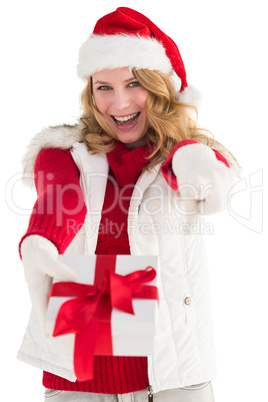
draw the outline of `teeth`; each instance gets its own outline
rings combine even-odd
[[[121,122],[129,120],[135,117],[138,113],[136,113],[134,114],[122,117],[115,117],[114,115],[114,117],[116,120]]]

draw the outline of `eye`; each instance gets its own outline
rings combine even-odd
[[[137,81],[134,81],[130,83],[129,86],[132,87],[136,87],[140,85],[141,84]]]
[[[112,88],[109,86],[104,85],[97,88],[99,90],[105,90],[103,91],[108,90]]]

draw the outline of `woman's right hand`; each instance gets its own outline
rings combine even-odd
[[[33,307],[37,314],[38,319],[45,335],[45,327],[46,313],[49,293],[53,278],[62,281],[77,281],[77,275],[75,271],[58,260],[58,251],[56,247],[52,242],[41,236],[37,235],[30,235],[24,239],[21,245],[21,252],[25,275],[25,278],[28,285],[31,302]]]

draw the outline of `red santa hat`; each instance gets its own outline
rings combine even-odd
[[[187,103],[198,104],[200,93],[193,88],[188,86],[185,68],[178,48],[174,41],[156,26],[152,21],[142,14],[132,9],[124,7],[119,7],[113,12],[99,19],[96,24],[93,32],[81,47],[79,53],[79,60],[77,68],[77,73],[79,77],[86,80],[96,72],[105,69],[112,69],[126,67],[133,69],[146,69],[155,70],[170,75],[176,74],[180,78],[181,84],[180,89],[177,95],[179,101]]]

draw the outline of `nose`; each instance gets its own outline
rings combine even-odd
[[[128,108],[130,104],[131,101],[130,98],[128,91],[127,91],[123,89],[118,89],[114,91],[113,98],[113,106],[116,111],[122,111]]]

